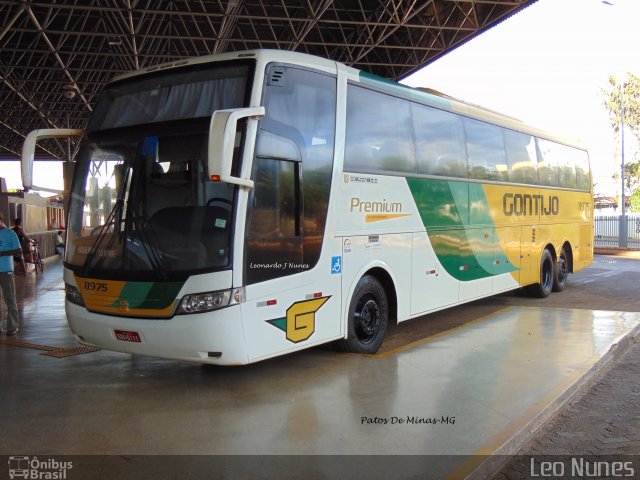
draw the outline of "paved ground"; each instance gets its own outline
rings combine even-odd
[[[640,343],[636,342],[610,369],[602,373],[591,387],[583,391],[568,405],[559,412],[554,419],[540,429],[522,449],[494,476],[494,480],[535,478],[535,473],[539,474],[540,463],[546,461],[560,461],[566,464],[573,458],[583,458],[587,461],[593,461],[603,456],[609,456],[610,461],[626,460],[628,455],[632,455],[634,470],[633,478],[640,476],[640,462],[638,458],[640,454]],[[531,458],[537,466],[532,473]]]

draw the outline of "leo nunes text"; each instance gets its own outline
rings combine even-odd
[[[398,417],[400,416],[384,417],[367,417],[363,416],[361,419],[361,424],[378,424],[382,425],[395,424],[447,424],[451,425],[455,424],[456,416],[427,417],[411,416],[406,416]]]
[[[634,477],[635,473],[632,461],[609,461],[587,460],[583,458],[571,458],[570,460],[558,461],[544,461],[536,464],[533,457],[530,460],[530,477],[546,477],[544,478],[564,477],[568,474],[572,477],[583,478],[615,478]]]

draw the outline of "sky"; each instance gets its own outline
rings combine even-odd
[[[640,0],[539,0],[532,5],[413,75],[402,81],[412,86],[429,87],[457,98],[502,112],[537,127],[584,142],[590,153],[596,192],[613,196],[619,193],[620,185],[610,177],[620,170],[620,159],[615,148],[618,142],[614,135],[603,101],[602,89],[608,87],[608,75],[625,76],[627,71],[640,76],[640,30],[636,27],[640,14]],[[625,161],[631,160],[639,147],[631,135],[625,135]]]
[[[616,156],[616,141],[603,102],[601,89],[606,88],[609,75],[623,76],[627,71],[640,76],[640,30],[636,24],[640,16],[640,0],[539,0],[532,5],[448,54],[405,80],[408,85],[433,88],[446,94],[514,116],[534,126],[583,141],[589,148],[597,194],[619,195],[620,185],[611,178],[613,174],[620,171],[620,158]],[[63,179],[59,162],[38,162],[34,169],[34,185],[52,186],[50,179]],[[0,162],[1,176],[6,177],[8,188],[21,188],[18,162]],[[626,135],[625,160],[632,159],[639,147],[630,135]]]

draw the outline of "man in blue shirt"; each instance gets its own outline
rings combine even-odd
[[[19,324],[14,280],[13,273],[13,255],[21,252],[21,247],[17,235],[4,224],[4,217],[0,211],[0,290],[8,311],[7,320],[7,336],[15,335],[18,331]]]

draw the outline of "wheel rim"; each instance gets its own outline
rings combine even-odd
[[[563,284],[566,282],[568,274],[566,258],[565,257],[561,255],[561,256],[558,262],[558,282],[559,284]]]
[[[543,262],[542,275],[542,285],[545,290],[550,290],[553,285],[553,273],[552,262],[548,261]]]
[[[354,314],[354,324],[356,337],[363,343],[369,343],[375,338],[379,330],[381,321],[381,315],[380,308],[374,297],[370,294],[362,297],[356,307]]]

